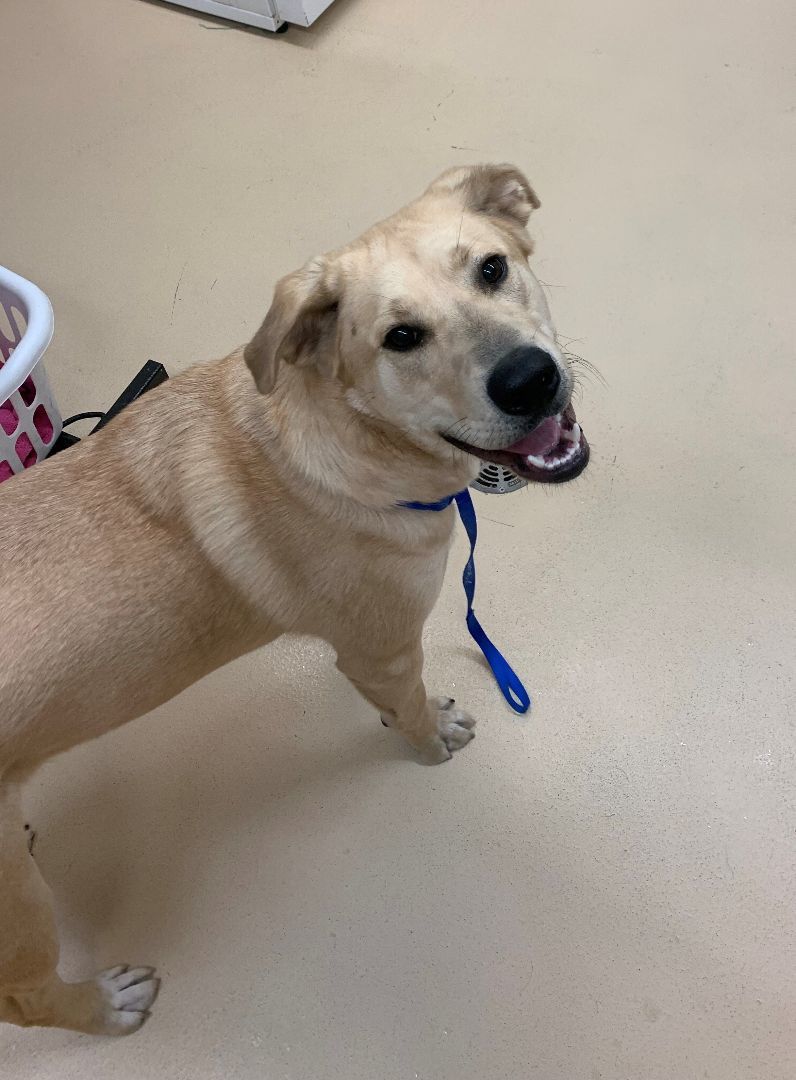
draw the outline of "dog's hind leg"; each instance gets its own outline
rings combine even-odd
[[[83,983],[64,983],[56,973],[59,951],[51,894],[30,853],[21,810],[18,785],[0,780],[0,1020],[24,1026],[52,1026],[99,1034],[126,1034],[137,1030],[144,1021],[157,994],[159,983],[150,968],[113,968]]]

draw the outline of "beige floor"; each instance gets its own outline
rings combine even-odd
[[[38,859],[58,898],[68,976],[119,961],[159,964],[165,983],[153,1017],[141,1034],[120,1043],[58,1032],[1,1030],[0,1072],[14,1078],[347,1080],[791,1080],[796,1074],[794,867],[794,258],[789,220],[794,186],[792,44],[796,27],[791,0],[673,2],[341,0],[315,30],[270,39],[139,0],[5,0],[1,17],[2,261],[41,283],[58,316],[47,363],[65,411],[107,405],[148,356],[177,369],[243,341],[260,321],[275,277],[393,208],[451,162],[511,158],[529,171],[545,205],[535,220],[539,274],[549,285],[558,322],[609,380],[584,387],[579,413],[594,447],[593,466],[577,485],[481,501],[480,614],[534,689],[534,714],[520,721],[504,708],[465,635],[460,590],[461,537],[428,636],[429,684],[452,690],[481,717],[478,741],[444,769],[419,768],[334,671],[323,647],[290,642],[231,666],[150,717],[47,767],[30,792]]]

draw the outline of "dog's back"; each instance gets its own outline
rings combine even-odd
[[[184,484],[197,450],[196,435],[207,431],[212,420],[206,414],[200,427],[190,413],[201,409],[195,398],[196,372],[190,372],[153,392],[102,431],[73,448],[0,486],[0,592],[3,596],[3,632],[0,645],[0,773],[25,767],[152,709],[228,658],[215,655],[216,640],[239,641],[245,611],[219,601],[226,587],[191,534],[190,523],[176,510],[185,497]],[[212,366],[201,369],[205,385]],[[181,417],[181,428],[174,430],[174,415]]]

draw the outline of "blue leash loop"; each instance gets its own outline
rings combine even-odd
[[[448,496],[434,503],[404,502],[397,504],[404,508],[421,511],[442,511],[455,502],[470,543],[470,554],[463,572],[462,580],[467,602],[466,623],[470,634],[482,652],[506,701],[515,712],[523,714],[529,710],[531,700],[522,682],[504,657],[487,635],[477,618],[473,609],[476,581],[474,556],[477,539],[477,521],[475,509],[469,491],[465,489],[454,495]]]

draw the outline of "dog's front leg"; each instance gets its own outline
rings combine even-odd
[[[394,642],[379,644],[371,639],[363,646],[338,648],[337,665],[364,697],[378,709],[386,725],[396,728],[417,751],[426,763],[436,764],[450,759],[453,751],[461,748],[474,737],[474,720],[456,707],[451,698],[428,698],[422,677],[423,655],[419,633],[413,640],[398,645]]]

